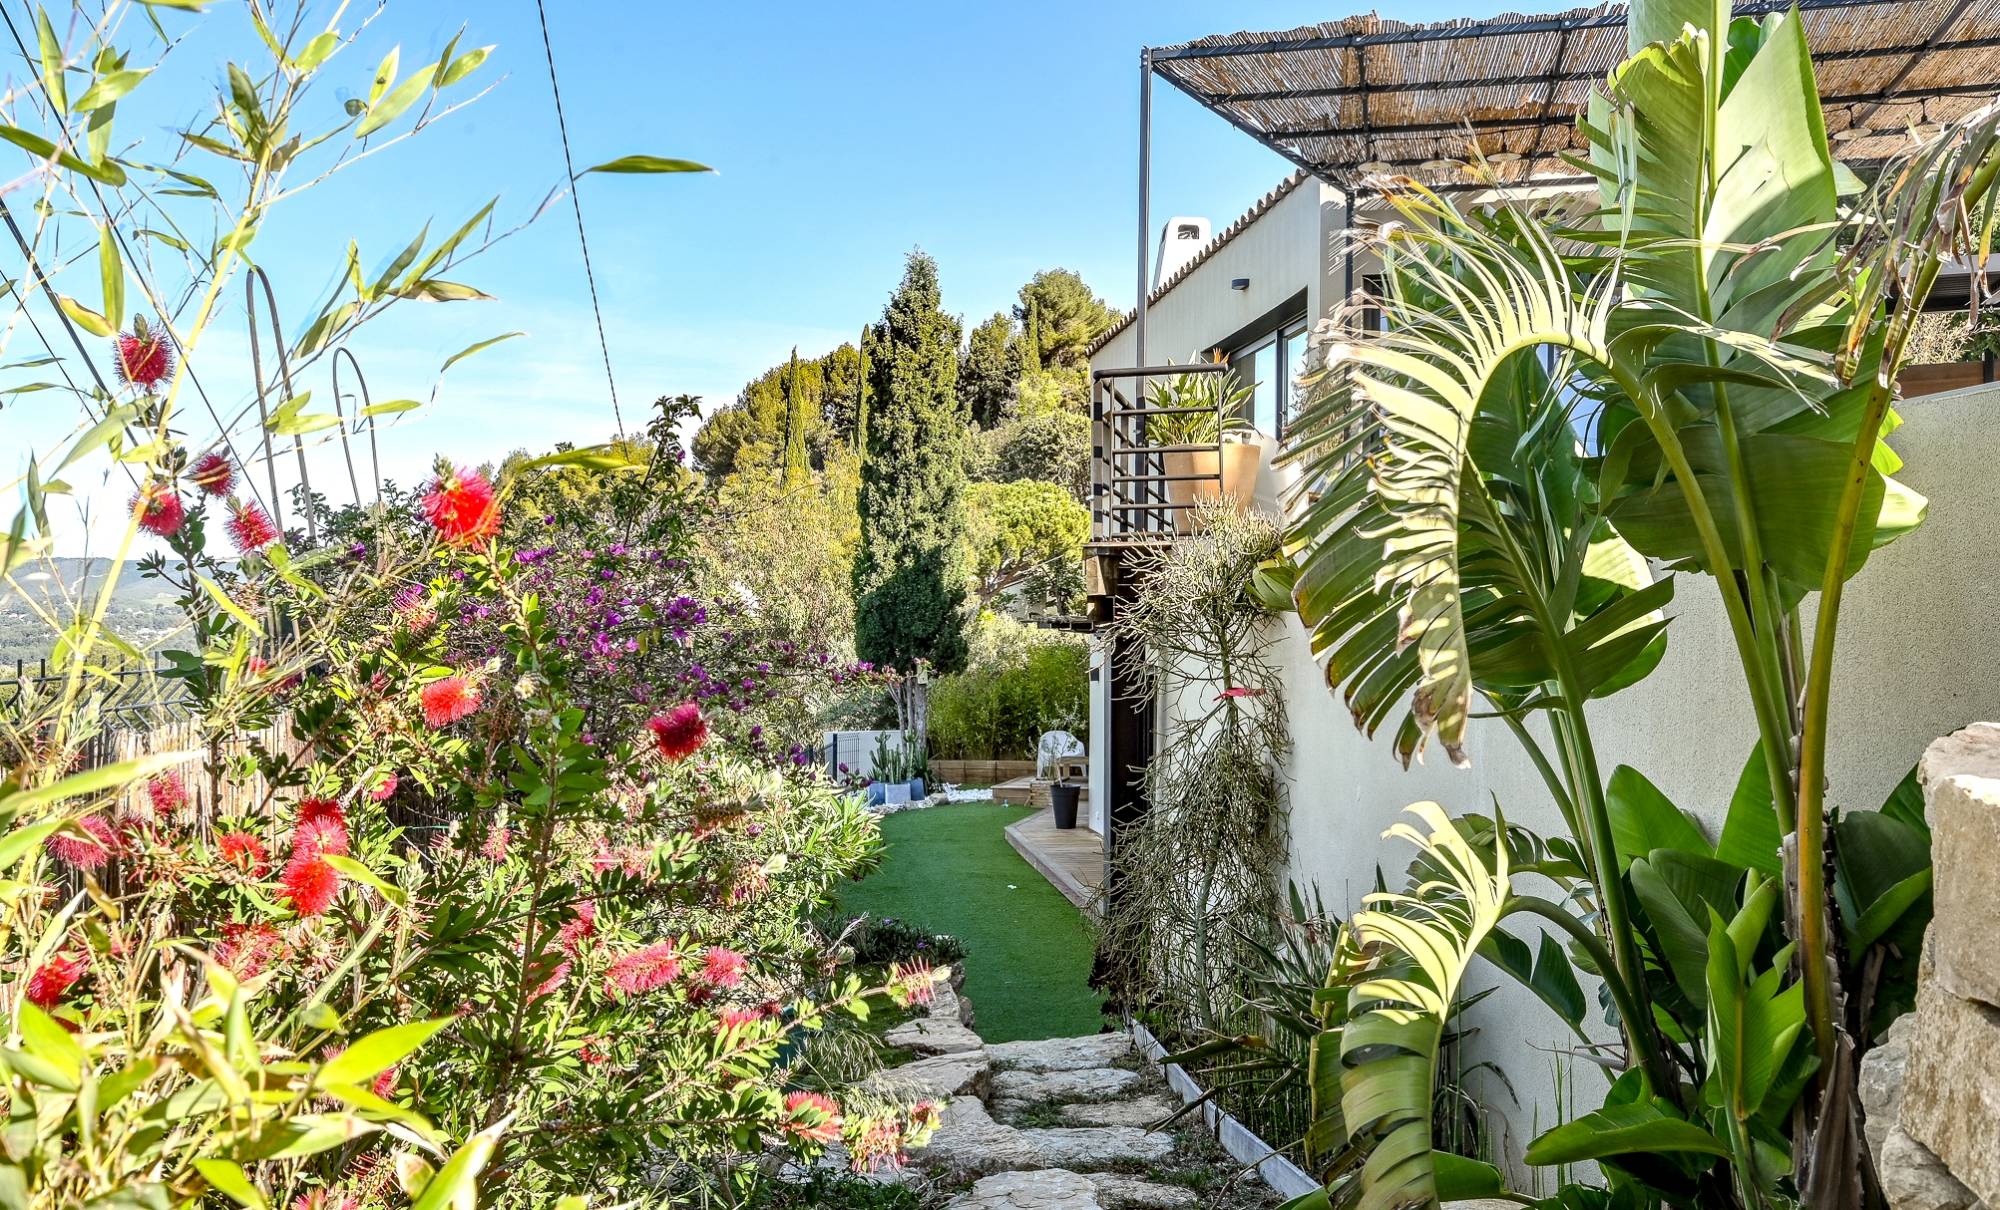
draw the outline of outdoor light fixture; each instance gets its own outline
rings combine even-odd
[[[1250,279],[1246,277],[1241,278],[1235,278],[1231,280],[1230,287],[1232,291],[1241,292],[1248,290],[1250,283]]]
[[[1390,162],[1379,160],[1369,160],[1356,165],[1357,170],[1365,174],[1386,174],[1394,171],[1394,167]]]

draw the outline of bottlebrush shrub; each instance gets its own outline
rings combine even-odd
[[[313,1034],[286,1049],[315,1056],[369,1031],[440,1022],[419,1056],[370,1075],[375,1113],[418,1113],[453,1140],[486,1133],[495,1154],[481,1196],[522,1205],[574,1188],[678,1196],[715,1181],[746,1184],[768,1146],[812,1154],[837,1141],[859,1165],[892,1164],[935,1125],[935,1106],[884,1104],[832,1089],[831,1108],[797,1098],[791,1039],[877,1002],[922,1000],[945,971],[915,960],[866,984],[842,967],[839,947],[814,927],[836,885],[870,863],[878,841],[871,816],[832,786],[779,769],[711,732],[689,727],[673,761],[661,755],[640,703],[593,713],[580,703],[607,701],[606,666],[573,644],[530,562],[502,549],[429,545],[414,553],[383,548],[343,571],[270,562],[233,591],[286,618],[293,640],[264,657],[265,672],[203,676],[197,701],[216,726],[285,713],[293,744],[250,741],[243,759],[211,761],[206,774],[270,787],[259,809],[191,828],[180,813],[121,834],[116,876],[134,895],[125,910],[154,916],[272,1004],[320,1005]],[[365,1199],[394,1149],[356,1142],[298,1167],[304,1187]],[[226,668],[245,639],[239,609],[210,615],[206,667]],[[253,1165],[248,1177],[276,1196],[275,1176]],[[720,719],[712,695],[691,707]]]

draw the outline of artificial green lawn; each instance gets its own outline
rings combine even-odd
[[[1087,987],[1094,943],[1080,912],[1011,848],[1002,832],[1007,825],[1031,813],[1028,809],[982,803],[961,803],[887,815],[881,822],[884,850],[879,869],[841,894],[841,906],[850,913],[904,919],[930,931],[955,935],[967,948],[965,992],[974,1005],[977,1031],[988,1043],[1093,1034],[1101,1029],[1100,998]]]

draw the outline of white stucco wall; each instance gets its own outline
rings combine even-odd
[[[1908,423],[1891,439],[1908,464],[1898,477],[1931,499],[1928,521],[1920,530],[1874,555],[1846,592],[1830,733],[1830,803],[1863,809],[1876,808],[1933,739],[1975,720],[2000,717],[2000,577],[1992,534],[2000,511],[2000,433],[1982,421],[2000,407],[2000,385],[1914,399],[1899,406]],[[1431,799],[1454,811],[1489,811],[1496,796],[1510,820],[1548,834],[1563,827],[1536,774],[1504,725],[1473,722],[1466,769],[1453,768],[1439,753],[1405,773],[1395,762],[1387,743],[1394,719],[1373,743],[1360,736],[1312,661],[1306,634],[1296,617],[1286,617],[1281,661],[1296,750],[1291,762],[1290,877],[1319,883],[1329,903],[1353,908],[1373,885],[1378,864],[1397,885],[1410,853],[1378,839],[1406,803]],[[1604,771],[1629,763],[1716,830],[1756,732],[1716,588],[1706,577],[1683,575],[1676,591],[1666,659],[1648,680],[1590,708]],[[1568,1033],[1527,993],[1508,983],[1475,1010],[1475,1058],[1499,1062],[1522,1099],[1510,1114],[1511,1152],[1517,1154],[1533,1124],[1557,1121],[1550,1052],[1564,1047]],[[1578,1104],[1589,1104],[1598,1090],[1587,1065],[1575,1064]],[[1487,1093],[1505,1108],[1506,1097],[1487,1082]]]
[[[1335,188],[1310,178],[1273,203],[1270,209],[1208,256],[1148,309],[1147,360],[1152,364],[1187,363],[1305,290],[1308,319],[1318,319],[1345,291],[1345,269],[1334,253],[1334,240],[1344,224],[1344,198]],[[1093,738],[1109,736],[1108,677],[1102,650],[1093,650],[1089,725]],[[1102,833],[1109,794],[1108,766],[1101,756],[1106,740],[1094,741],[1089,783],[1090,827]],[[1134,367],[1136,351],[1136,327],[1127,325],[1092,356],[1092,369]],[[1268,450],[1258,493],[1260,506],[1275,510],[1278,500]],[[1243,292],[1230,289],[1231,281],[1247,277],[1249,284]]]
[[[2000,508],[2000,430],[1982,422],[2000,408],[2000,385],[1914,399],[1899,406],[1907,422],[1891,441],[1909,463],[1899,477],[1931,499],[1928,523],[1873,557],[1847,590],[1831,727],[1831,803],[1874,808],[1935,738],[1974,720],[2000,718],[2000,580],[1993,536]],[[1351,913],[1382,871],[1398,885],[1410,853],[1379,838],[1406,803],[1433,799],[1453,811],[1489,811],[1496,796],[1510,820],[1549,833],[1563,826],[1535,773],[1504,725],[1474,721],[1467,749],[1472,766],[1455,770],[1439,752],[1405,773],[1387,745],[1393,716],[1377,742],[1359,736],[1337,696],[1326,688],[1297,618],[1285,617],[1277,653],[1296,748],[1288,766],[1290,858],[1282,876],[1319,884],[1329,907]],[[1754,724],[1714,584],[1686,575],[1677,590],[1667,656],[1651,678],[1590,710],[1604,771],[1629,763],[1715,828],[1754,740]],[[1150,317],[1149,356],[1211,345],[1306,286],[1314,310],[1338,294],[1326,253],[1341,224],[1337,195],[1307,186],[1283,201],[1156,305]],[[1556,1102],[1554,1070],[1569,1035],[1539,1003],[1510,983],[1474,1010],[1471,1060],[1491,1059],[1502,1067],[1520,1100],[1515,1105],[1492,1079],[1475,1085],[1505,1117],[1505,1150],[1516,1158],[1529,1136],[1566,1116]],[[1573,1106],[1593,1107],[1602,1084],[1589,1064],[1567,1063]],[[1092,734],[1109,735],[1103,677],[1092,685]],[[1130,365],[1129,330],[1100,352],[1097,366]],[[1092,768],[1092,802],[1100,813],[1108,790],[1108,769],[1100,758]],[[1232,295],[1227,279],[1247,274],[1256,298]]]

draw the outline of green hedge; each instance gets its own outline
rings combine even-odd
[[[934,759],[1032,759],[1041,733],[1064,729],[1087,741],[1088,695],[1088,650],[1078,636],[1038,630],[1004,617],[988,617],[980,623],[967,671],[937,680],[930,689],[928,715],[929,753]]]

